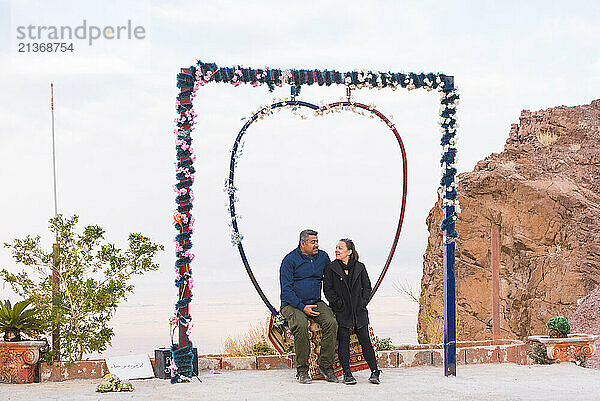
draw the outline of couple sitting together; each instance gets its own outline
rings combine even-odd
[[[343,370],[344,384],[357,384],[350,368],[350,329],[354,330],[361,346],[363,355],[371,371],[370,383],[380,384],[380,371],[377,366],[376,356],[370,339],[368,326],[369,320],[366,306],[371,295],[371,284],[364,264],[358,261],[358,254],[351,239],[341,239],[335,249],[336,260],[331,261],[327,253],[319,249],[317,232],[313,230],[305,230],[300,233],[299,246],[283,258],[280,270],[281,302],[281,313],[285,318],[294,337],[294,344],[296,352],[297,378],[300,383],[310,383],[312,379],[309,373],[309,356],[311,348],[308,330],[308,319],[315,321],[321,327],[322,333],[320,361],[318,369],[328,382],[339,382],[333,370],[335,347],[337,338],[339,360]],[[321,285],[329,305],[321,300]]]

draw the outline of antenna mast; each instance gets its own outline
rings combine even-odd
[[[56,168],[55,145],[55,141],[54,118],[54,110],[53,87],[53,83],[51,83],[51,110],[52,132],[52,150],[53,172],[53,179],[54,201],[54,206],[55,218],[57,215],[57,195],[56,172]]]

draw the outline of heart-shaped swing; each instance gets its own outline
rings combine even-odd
[[[348,92],[348,99],[344,101],[334,102],[321,107],[311,103],[297,100],[293,97],[289,100],[280,101],[264,107],[252,115],[241,128],[236,138],[231,152],[229,178],[226,182],[226,190],[229,196],[229,209],[231,217],[232,232],[232,241],[237,247],[248,276],[260,297],[267,307],[276,318],[279,314],[262,290],[253,273],[243,247],[242,240],[235,210],[235,203],[237,199],[235,194],[236,190],[234,178],[235,168],[237,164],[238,151],[242,140],[248,129],[254,122],[271,114],[273,110],[285,107],[304,107],[315,111],[316,116],[337,110],[363,111],[377,117],[387,125],[393,133],[399,146],[402,156],[403,186],[401,208],[394,239],[387,258],[376,283],[372,289],[371,300],[383,280],[393,258],[403,223],[407,192],[407,167],[406,154],[402,140],[396,128],[389,119],[372,106],[351,101]]]

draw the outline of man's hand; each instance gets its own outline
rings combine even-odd
[[[312,310],[318,305],[314,305],[314,304],[312,305],[306,305],[303,309],[303,311],[306,315],[311,316],[318,316],[320,313]]]

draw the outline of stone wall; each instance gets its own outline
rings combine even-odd
[[[526,344],[520,341],[507,340],[470,342],[459,343],[457,351],[457,364],[499,363],[508,363],[527,364],[531,363],[526,354]],[[238,370],[257,370],[290,369],[295,368],[295,354],[287,355],[252,356],[244,357],[230,357],[222,355],[199,355],[199,371],[213,370],[217,371]],[[383,368],[397,368],[427,366],[441,366],[443,362],[443,348],[439,345],[401,345],[390,351],[378,351],[378,367]],[[100,378],[109,373],[105,361],[101,360],[77,361],[72,364],[40,364],[40,381],[61,381],[75,379],[89,379]],[[154,359],[150,357],[153,367]]]
[[[459,175],[459,199],[462,211],[457,226],[456,277],[458,328],[458,339],[492,339],[492,326],[490,238],[492,225],[500,226],[500,337],[524,339],[528,335],[545,333],[545,322],[554,315],[570,316],[577,306],[577,300],[592,291],[600,282],[600,151],[600,99],[588,105],[568,107],[563,106],[535,112],[522,111],[518,124],[512,124],[503,152],[491,155],[477,164],[473,171]],[[443,312],[442,257],[442,237],[439,228],[442,218],[439,199],[426,220],[430,235],[424,257],[418,330],[420,342],[429,342],[439,334],[439,329],[428,323],[425,313],[429,311]]]

